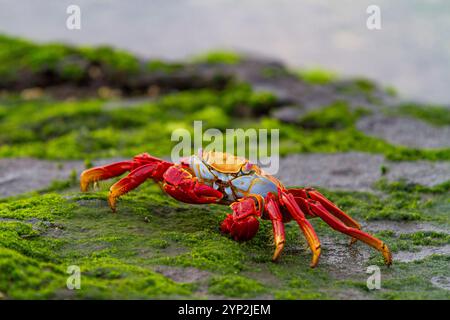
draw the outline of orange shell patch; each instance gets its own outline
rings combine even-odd
[[[225,153],[212,151],[207,152],[203,152],[203,159],[206,163],[219,172],[226,173],[236,173],[240,171],[243,165],[245,165],[249,160],[229,154]]]

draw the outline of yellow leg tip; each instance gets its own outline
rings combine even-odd
[[[82,181],[81,183],[80,181],[80,188],[81,192],[87,192],[88,190],[89,184]]]
[[[392,264],[392,255],[389,249],[386,244],[383,244],[382,252],[385,262],[385,263],[387,266],[391,266]]]
[[[315,268],[317,265],[319,261],[320,253],[321,255],[321,250],[320,246],[314,250],[313,255],[313,256],[310,266],[311,268]]]
[[[355,238],[351,238],[349,244],[351,246],[358,241],[357,240],[356,238]]]
[[[114,196],[110,195],[108,198],[108,203],[112,211],[112,212],[116,212],[116,198]]]
[[[85,192],[88,191],[90,182],[87,176],[82,173],[80,177],[80,188],[81,192]]]
[[[277,261],[284,247],[284,242],[281,242],[276,244],[276,248],[272,258],[272,261]]]

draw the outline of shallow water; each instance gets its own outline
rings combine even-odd
[[[443,0],[379,0],[375,3],[381,7],[382,29],[370,31],[366,28],[367,6],[374,3],[368,0],[352,1],[348,0],[338,1],[312,0],[293,1],[245,0],[219,0],[151,1],[137,0],[132,2],[93,0],[76,0],[82,11],[81,30],[71,31],[65,28],[66,8],[75,1],[64,0],[60,1],[0,0],[0,31],[43,41],[56,40],[84,44],[95,44],[106,43],[125,48],[147,57],[181,58],[215,48],[231,48],[260,54],[282,60],[293,66],[321,66],[335,70],[344,75],[363,75],[377,79],[386,84],[394,85],[408,98],[446,103],[450,103],[450,93],[448,89],[450,64],[450,2]]]

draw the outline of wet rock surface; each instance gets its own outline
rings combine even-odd
[[[371,110],[373,105],[371,101],[375,100],[379,103],[391,103],[394,98],[390,96],[374,84],[370,91],[370,95],[361,90],[356,90],[355,85],[355,79],[345,79],[322,84],[312,84],[301,80],[299,77],[292,73],[280,62],[260,57],[252,56],[245,59],[238,65],[224,66],[219,67],[227,74],[233,74],[239,80],[251,83],[255,90],[268,91],[274,94],[281,101],[283,105],[291,110],[291,115],[295,115],[294,119],[309,110],[328,105],[339,100],[345,100],[352,106],[366,106]],[[274,112],[275,117],[278,117],[278,112]]]
[[[431,279],[431,283],[436,287],[447,290],[450,290],[450,277],[440,276],[436,276]]]
[[[435,127],[419,120],[406,117],[395,117],[376,114],[376,115],[365,117],[359,120],[357,125],[358,129],[369,135],[381,138],[393,144],[402,145],[414,148],[445,148],[450,147],[450,126],[439,127]]]
[[[206,271],[197,269],[192,267],[181,268],[177,267],[163,266],[157,266],[154,270],[173,280],[179,282],[189,283],[206,281],[210,277],[210,273]]]
[[[436,247],[424,247],[422,248],[418,251],[413,252],[407,251],[401,251],[393,254],[393,259],[397,261],[404,262],[409,262],[421,260],[431,255],[437,254],[450,255],[450,245],[444,245],[446,246]]]
[[[407,161],[399,162],[393,162],[385,160],[383,156],[352,152],[350,153],[318,154],[300,154],[288,156],[280,160],[280,170],[278,177],[287,185],[308,186],[312,186],[360,191],[365,191],[372,190],[373,184],[381,178],[384,177],[392,181],[403,179],[412,183],[420,184],[430,186],[436,185],[444,182],[450,179],[450,162],[428,162],[424,161],[412,162]],[[382,174],[382,165],[388,169],[386,174]]]
[[[381,231],[386,230],[392,231],[397,234],[404,234],[421,231],[425,232],[429,232],[431,231],[436,232],[449,233],[450,231],[446,228],[442,226],[435,224],[425,222],[401,221],[386,221],[381,220],[377,221],[372,221],[362,224],[364,230],[371,232],[377,232]]]
[[[60,181],[69,179],[73,175],[77,176],[85,169],[85,165],[83,161],[52,161],[28,158],[7,159],[0,159],[0,197],[7,197],[37,190],[41,190],[48,187],[54,181]],[[95,165],[100,165],[119,160],[115,159],[95,161]]]
[[[450,179],[450,169],[447,163],[417,162],[397,162],[393,163],[385,161],[382,156],[359,153],[346,153],[342,154],[316,154],[292,155],[280,161],[280,176],[286,184],[319,186],[334,189],[343,189],[365,191],[372,191],[372,184],[381,177],[380,166],[386,164],[389,168],[388,179],[406,178],[410,181],[431,186]],[[75,169],[78,175],[85,165],[81,160],[62,163],[32,159],[0,159],[0,177],[5,181],[14,181],[15,188],[8,188],[8,183],[0,184],[2,197],[43,188],[54,179],[67,179]],[[317,231],[323,248],[319,268],[326,270],[334,279],[341,280],[356,279],[361,282],[368,278],[366,272],[370,258],[376,253],[372,248],[360,242],[350,246],[346,236],[321,231]],[[191,267],[184,268],[160,265],[154,267],[155,271],[178,283],[189,283],[198,285],[197,296],[222,299],[225,297],[211,295],[208,291],[208,280],[211,276],[210,272]],[[383,221],[366,221],[362,223],[363,230],[373,233],[390,230],[397,235],[426,231],[430,231],[450,234],[445,225],[419,221],[405,222]],[[411,251],[401,250],[393,254],[394,263],[408,263],[422,260],[434,255],[450,255],[450,244],[440,246],[421,246]],[[366,299],[371,298],[364,291],[351,289],[347,291],[338,290],[332,295],[344,299]],[[77,200],[78,205],[87,209],[100,210],[107,208],[107,203],[104,199]],[[285,254],[295,255],[301,260],[310,259],[309,250],[304,244],[287,248]],[[433,287],[448,290],[448,278],[442,273],[430,279]],[[60,238],[70,232],[57,226],[48,225],[47,237]],[[99,165],[122,159],[104,159],[94,164]],[[38,180],[31,173],[39,169],[42,174]],[[39,219],[25,221],[33,225],[39,224]],[[143,247],[138,255],[144,257],[148,254]],[[178,247],[173,246],[174,256],[185,252],[177,251]],[[272,299],[272,296],[262,296],[258,298]],[[16,175],[8,179],[11,171]],[[17,221],[6,218],[1,221]],[[272,281],[264,278],[264,283]],[[16,178],[22,175],[27,178]],[[105,249],[99,246],[96,250]],[[85,232],[79,228],[77,232]],[[172,255],[165,251],[166,256]]]
[[[359,243],[350,246],[347,238],[343,238],[338,241],[334,238],[324,236],[320,236],[322,252],[321,259],[321,263],[327,265],[330,271],[335,277],[344,279],[350,276],[357,277],[365,277],[366,264],[371,252],[369,248],[363,244]]]
[[[78,172],[83,168],[83,162],[77,161],[59,162],[25,158],[21,159],[0,159],[0,197],[6,197],[45,188],[54,180],[63,180],[68,179],[72,171],[75,170]]]

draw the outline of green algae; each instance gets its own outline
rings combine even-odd
[[[396,234],[390,230],[386,230],[377,233],[376,236],[381,238],[388,243],[390,248],[392,252],[397,252],[401,250],[410,251],[418,251],[421,247],[426,246],[441,246],[445,245],[450,244],[450,235],[446,233],[433,231],[422,231],[410,233]]]
[[[450,125],[450,110],[448,107],[435,105],[423,105],[417,104],[410,103],[406,104],[403,104],[394,109],[389,109],[386,111],[388,114],[408,116],[422,120],[436,126],[446,126]]]
[[[195,56],[192,59],[193,62],[198,63],[219,64],[232,65],[238,64],[242,60],[242,56],[234,51],[220,50],[216,50]]]
[[[387,289],[380,293],[366,290],[364,272],[355,271],[358,276],[349,275],[347,280],[333,276],[334,265],[322,263],[315,269],[309,269],[310,253],[298,228],[293,222],[286,225],[286,247],[278,263],[270,262],[273,251],[272,227],[269,221],[262,221],[259,233],[249,242],[239,243],[221,234],[218,226],[230,209],[225,206],[199,206],[182,204],[161,193],[156,185],[148,183],[121,198],[116,214],[111,213],[106,201],[108,183],[100,184],[101,191],[82,194],[63,189],[64,196],[53,193],[4,200],[0,205],[0,271],[0,290],[9,298],[93,298],[98,299],[121,298],[205,298],[204,285],[209,295],[238,298],[271,297],[278,299],[334,299],[351,290],[362,296],[377,298],[415,297],[442,298],[446,293],[436,287],[428,294],[421,291],[442,266],[426,266],[435,272],[426,272],[426,277],[414,287],[414,271],[405,264],[398,264],[404,270],[397,280],[392,274],[397,274],[397,263],[390,269],[382,268]],[[320,190],[359,220],[365,220],[365,208],[377,209],[379,205],[389,205],[389,201],[375,195],[363,193],[348,193]],[[448,244],[448,236],[437,232],[421,232],[397,235],[384,230],[378,234],[397,251],[406,247]],[[193,283],[176,282],[155,271],[159,266],[188,267],[209,271],[210,276]],[[71,264],[81,268],[81,290],[66,290],[67,269]],[[328,235],[337,240],[343,237],[316,218],[311,221],[320,236]],[[380,256],[375,251],[369,263],[383,265]],[[409,292],[398,286],[398,281],[408,283]],[[430,197],[441,197],[444,193],[436,193]]]
[[[196,206],[181,204],[161,193],[157,186],[148,183],[119,199],[118,213],[112,214],[106,201],[108,187],[113,181],[100,183],[100,191],[83,194],[75,193],[76,175],[66,180],[53,182],[49,187],[36,192],[0,200],[0,296],[16,299],[44,298],[69,299],[138,299],[228,297],[237,298],[272,297],[278,299],[330,299],[346,297],[350,290],[356,297],[387,299],[449,299],[448,292],[431,285],[431,277],[448,275],[448,256],[438,255],[410,263],[395,263],[391,268],[384,267],[380,255],[372,250],[368,264],[380,265],[382,272],[382,290],[367,290],[365,271],[356,269],[337,276],[335,272],[340,266],[323,262],[315,269],[309,269],[310,253],[302,234],[294,223],[286,224],[286,245],[280,261],[271,262],[274,247],[270,221],[262,221],[258,235],[247,243],[236,242],[220,233],[219,224],[230,210],[225,206]],[[88,168],[96,158],[131,156],[145,151],[157,156],[167,156],[171,150],[170,135],[175,128],[191,129],[193,120],[204,120],[204,128],[280,128],[280,153],[360,151],[381,154],[392,160],[450,160],[450,149],[430,150],[413,149],[392,145],[381,139],[369,137],[356,129],[355,124],[368,110],[350,108],[342,101],[306,114],[295,124],[283,123],[269,116],[280,103],[270,92],[255,92],[249,84],[234,84],[221,90],[203,89],[169,93],[151,101],[128,105],[117,99],[113,108],[105,99],[60,101],[47,98],[24,101],[13,95],[0,101],[0,157],[30,156],[51,159],[85,159]],[[431,187],[381,180],[375,186],[382,194],[319,190],[358,220],[429,221],[448,228],[450,207],[448,196],[449,182]],[[79,49],[61,45],[38,45],[12,38],[0,37],[0,81],[12,81],[19,72],[55,72],[77,83],[87,75],[82,63],[107,66],[114,75],[137,72],[141,66],[134,56],[107,47]],[[441,232],[417,232],[400,235],[384,229],[377,234],[395,251],[448,244],[448,235]],[[309,72],[302,80],[317,85],[333,84],[342,93],[371,95],[377,86],[364,78],[340,84],[328,72]],[[176,281],[156,271],[161,266],[180,268],[189,267],[207,271],[204,279],[186,283],[183,279]],[[240,55],[218,52],[196,59],[197,63],[234,64],[242,61]],[[318,219],[313,219],[312,223],[320,237],[328,237],[340,245],[345,237]],[[67,290],[66,284],[70,264],[81,268],[81,290]],[[404,111],[437,124],[447,121],[441,110]],[[150,72],[173,73],[180,65],[154,60],[143,65]],[[280,75],[279,71],[265,70],[267,78]],[[10,45],[15,51],[7,51]]]
[[[32,218],[51,221],[56,217],[61,217],[69,214],[74,205],[65,201],[61,195],[57,194],[46,194],[41,196],[37,196],[21,199],[14,201],[6,201],[0,203],[0,218],[8,218],[22,220],[26,220]]]
[[[49,298],[53,296],[56,289],[62,287],[61,283],[64,283],[65,279],[62,269],[55,266],[55,265],[40,261],[36,259],[30,258],[13,250],[7,249],[0,247],[0,290],[5,294],[7,298],[24,299]]]
[[[450,276],[448,268],[450,257],[442,255],[432,255],[422,260],[406,263],[397,263],[397,267],[390,270],[386,273],[382,273],[382,280],[381,284],[382,290],[374,290],[375,297],[383,299],[441,299],[448,300],[450,297],[450,291],[433,286],[431,279],[437,276]]]
[[[72,187],[78,186],[78,179],[77,181],[78,175],[76,171],[77,170],[72,170],[70,175],[68,179],[62,180],[53,180],[48,186],[41,189],[36,192],[42,193],[53,192],[55,192],[65,190]]]
[[[81,48],[79,49],[81,57],[87,58],[87,60],[95,64],[99,64],[108,66],[114,70],[128,72],[132,74],[137,72],[139,67],[139,60],[133,55],[127,52],[122,50],[114,49],[108,46],[101,46],[96,48],[88,47]]]
[[[392,97],[396,97],[398,96],[398,92],[396,88],[392,86],[386,86],[385,89],[386,94],[387,94]]]
[[[450,191],[450,180],[433,186],[426,186],[401,180],[390,182],[385,179],[381,179],[375,183],[375,187],[380,190],[391,193],[399,192],[412,193],[425,193],[440,194],[444,194]]]
[[[137,58],[129,53],[124,51],[115,49],[105,46],[94,48],[87,47],[81,48],[56,43],[42,44],[37,44],[23,39],[0,35],[0,84],[7,85],[14,83],[20,80],[18,77],[28,74],[34,75],[39,74],[43,75],[50,73],[57,75],[62,79],[74,81],[75,83],[81,79],[89,77],[87,66],[99,66],[107,68],[110,75],[114,76],[120,73],[125,73],[132,74],[137,72],[139,68],[139,62]]]
[[[91,100],[74,102],[38,101],[31,103],[14,104],[8,107],[8,116],[0,122],[0,155],[5,157],[24,156],[53,159],[79,159],[122,156],[131,156],[146,151],[157,156],[169,155],[175,142],[161,144],[161,140],[169,142],[173,129],[182,128],[191,129],[192,120],[204,120],[206,128],[211,127],[227,128],[233,125],[229,115],[235,113],[237,107],[248,107],[257,113],[269,109],[274,100],[273,96],[264,92],[253,92],[250,87],[239,85],[220,92],[209,90],[200,90],[170,94],[163,97],[154,103],[144,103],[128,108],[109,108],[103,100]]]
[[[85,239],[78,241],[82,252],[62,253],[65,248],[70,247],[73,240],[70,236],[64,238],[59,234],[71,229],[64,224],[41,224],[39,229],[26,222],[3,220],[0,224],[0,245],[6,257],[0,263],[1,275],[6,274],[9,269],[21,268],[13,272],[9,272],[10,276],[0,276],[0,290],[11,298],[60,298],[66,296],[84,298],[117,298],[174,297],[191,293],[191,286],[183,284],[179,285],[159,274],[151,270],[127,264],[122,261],[111,256],[114,250],[106,251],[99,250],[98,243],[117,244],[128,242],[130,238],[122,239],[118,236],[100,237],[91,240],[94,244],[94,248],[90,247],[89,241]],[[45,221],[61,220],[63,215],[58,212],[53,203],[45,199],[41,200],[41,196],[34,197],[33,211],[23,211],[24,204],[21,200],[14,200],[8,203],[10,211],[16,211],[13,219],[22,219],[27,221],[39,218]],[[66,289],[66,267],[74,264],[81,268],[83,276],[82,289],[78,291],[71,291]],[[70,217],[77,206],[75,202],[60,197],[58,202],[65,210],[65,216]],[[86,257],[89,248],[93,249],[91,255]],[[39,214],[40,210],[47,211],[48,215]],[[41,268],[49,271],[39,272]],[[26,263],[26,268],[19,267]]]
[[[209,282],[209,292],[212,294],[222,295],[228,297],[252,298],[265,292],[264,287],[257,281],[240,276],[233,275],[229,276],[216,276],[211,278]]]
[[[162,60],[154,59],[153,59],[146,64],[147,69],[152,72],[161,72],[166,74],[170,74],[174,72],[175,71],[180,70],[183,66],[182,64],[178,63],[169,63]]]
[[[17,97],[2,98],[0,105],[0,157],[33,157],[49,159],[84,159],[88,161],[95,158],[131,156],[145,151],[158,156],[168,156],[176,142],[169,141],[174,129],[183,128],[192,131],[193,120],[203,120],[205,129],[245,128],[280,129],[280,154],[285,155],[292,153],[359,151],[380,154],[391,160],[428,160],[433,161],[450,159],[450,149],[416,149],[394,145],[378,138],[368,136],[356,128],[356,121],[370,112],[361,108],[351,108],[343,101],[312,111],[301,117],[296,124],[283,123],[269,116],[281,102],[270,92],[254,91],[249,84],[233,82],[221,90],[207,89],[189,90],[165,94],[150,102],[143,102],[129,106],[126,101],[115,101],[116,107],[108,107],[108,101],[97,99],[87,100],[61,101],[45,98],[24,101]],[[57,44],[35,44],[25,40],[0,36],[0,65],[12,69],[11,74],[19,75],[21,69],[39,73],[49,69],[59,71],[62,65],[66,73],[80,79],[80,72],[77,68],[78,58],[94,66],[106,66],[114,71],[107,74],[113,78],[126,72],[131,74],[141,67],[138,59],[128,53],[106,47],[92,48],[79,48]],[[339,82],[324,71],[310,70],[308,81],[317,82],[332,81],[336,88],[347,93],[369,96],[378,86],[364,77]],[[444,109],[406,106],[398,108],[432,122],[446,124],[447,114]],[[239,55],[221,51],[209,53],[202,60],[207,63],[235,63],[241,59]],[[170,73],[181,67],[178,63],[168,63],[158,60],[144,62],[146,71]]]
[[[68,265],[59,265],[41,262],[7,249],[0,248],[0,288],[8,298],[21,299],[77,298],[88,299],[111,299],[118,298],[139,299],[151,297],[162,298],[173,298],[185,296],[191,293],[191,285],[177,284],[161,275],[146,269],[135,266],[124,265],[118,260],[107,258],[92,259],[87,262],[78,261],[82,274],[80,290],[68,290],[66,284],[68,276],[67,269]]]
[[[331,129],[340,130],[354,126],[357,120],[362,116],[370,114],[370,111],[362,108],[359,108],[355,110],[351,110],[345,102],[340,101],[321,109],[313,110],[304,115],[299,119],[298,123],[302,128],[309,129]]]
[[[308,83],[315,85],[323,85],[331,83],[338,79],[338,75],[334,72],[332,72],[328,70],[320,68],[313,68],[309,69],[304,69],[297,72],[296,73],[299,79],[300,79]]]
[[[381,179],[373,186],[384,193],[382,196],[367,192],[331,191],[321,189],[321,191],[340,207],[351,215],[357,217],[361,217],[367,220],[413,221],[415,220],[432,221],[445,224],[450,225],[448,210],[450,204],[448,194],[449,182],[442,183],[433,187],[429,187],[416,184],[407,183],[403,181],[393,182],[388,182],[384,179]]]
[[[202,120],[204,130],[211,128],[255,128],[280,130],[280,154],[285,155],[292,153],[324,152],[329,153],[355,151],[383,154],[390,160],[448,160],[450,156],[450,149],[414,149],[393,145],[381,139],[367,136],[355,127],[355,121],[368,112],[363,109],[351,110],[345,103],[339,102],[307,114],[300,119],[300,124],[287,124],[264,115],[276,106],[276,98],[268,92],[255,92],[246,84],[232,85],[224,90],[192,90],[165,95],[153,102],[144,102],[128,107],[117,102],[118,106],[111,109],[105,100],[87,100],[63,102],[48,100],[40,100],[29,102],[7,101],[2,104],[6,114],[0,119],[0,157],[20,157],[27,156],[50,159],[89,159],[126,156],[130,157],[143,152],[148,152],[157,156],[165,156],[171,153],[172,147],[178,142],[170,141],[173,129],[184,128],[192,132],[192,124],[194,120]],[[258,115],[263,117],[253,118]]]
[[[450,159],[450,149],[446,148],[440,149],[415,149],[391,144],[382,139],[368,136],[357,129],[353,126],[345,128],[341,130],[336,130],[329,128],[324,129],[308,130],[300,128],[294,125],[281,123],[280,121],[270,118],[264,118],[258,126],[259,128],[280,129],[280,154],[285,155],[292,153],[311,153],[315,152],[328,153],[358,151],[376,154],[382,154],[388,159],[393,161],[422,160],[437,161]],[[347,120],[343,120],[338,123],[345,123]]]

